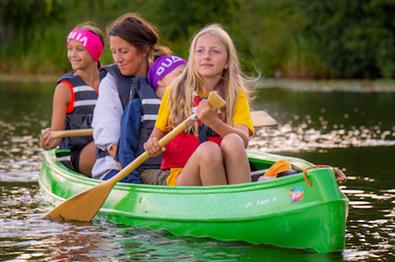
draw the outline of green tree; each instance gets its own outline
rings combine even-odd
[[[306,13],[306,17],[309,17],[304,26],[303,31],[308,35],[310,40],[316,44],[315,49],[321,53],[321,57],[325,63],[330,77],[353,77],[360,78],[391,77],[395,77],[395,34],[395,21],[393,17],[395,10],[395,2],[386,0],[311,1],[306,0],[304,1],[298,1],[300,10]]]

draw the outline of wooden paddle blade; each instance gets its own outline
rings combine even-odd
[[[103,204],[110,192],[113,186],[112,183],[102,182],[102,183],[86,191],[80,193],[72,197],[60,204],[55,208],[44,216],[44,218],[56,220],[66,220],[79,221],[86,222],[91,221]]]
[[[54,138],[72,137],[85,136],[92,136],[93,134],[93,129],[77,129],[75,130],[64,130],[52,131],[51,133],[51,137]]]
[[[277,126],[277,122],[268,114],[264,111],[251,111],[250,113],[254,127],[258,128],[261,127],[272,127]]]

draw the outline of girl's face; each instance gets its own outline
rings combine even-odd
[[[195,65],[199,74],[205,78],[221,77],[222,71],[228,67],[227,62],[228,57],[225,45],[221,42],[219,38],[211,34],[204,34],[198,38],[196,43],[195,54]]]
[[[162,98],[167,87],[172,83],[174,79],[182,73],[185,67],[185,64],[181,65],[180,65],[174,69],[169,73],[163,77],[163,78],[158,81],[158,85],[156,91],[157,96],[161,98]]]
[[[114,62],[115,62],[120,70],[121,74],[127,76],[146,76],[147,68],[147,63],[148,63],[146,58],[147,54],[142,53],[134,46],[127,41],[120,37],[116,36],[110,36],[110,46]]]
[[[92,63],[96,63],[94,61],[86,49],[79,41],[75,40],[71,40],[68,44],[67,49],[67,56],[70,62],[71,66],[74,71],[86,68],[88,66]]]

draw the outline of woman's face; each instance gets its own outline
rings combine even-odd
[[[134,46],[127,41],[120,37],[116,36],[110,36],[110,46],[114,62],[115,62],[120,70],[121,74],[127,76],[146,76],[147,70],[147,64],[148,62],[146,58],[147,54],[142,53]]]
[[[228,67],[227,62],[228,57],[225,45],[221,42],[219,38],[211,34],[204,34],[198,38],[196,43],[195,54],[195,65],[199,74],[206,78],[217,78],[221,77],[223,70]]]
[[[83,69],[90,65],[91,63],[95,63],[94,61],[86,49],[79,41],[75,40],[72,40],[68,43],[67,48],[67,56],[71,65],[73,71],[74,70],[75,71]]]

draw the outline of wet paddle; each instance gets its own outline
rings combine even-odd
[[[273,127],[277,125],[277,123],[269,114],[264,111],[259,110],[261,111],[251,111],[251,117],[253,124],[255,128],[266,127]],[[54,138],[72,137],[83,136],[92,136],[93,132],[93,129],[78,129],[76,130],[66,130],[52,131],[51,133],[51,137]]]
[[[106,199],[114,185],[135,169],[150,157],[148,153],[144,152],[128,165],[116,174],[115,176],[108,180],[103,182],[92,188],[78,194],[66,200],[45,215],[44,218],[53,219],[59,219],[79,221],[87,222],[92,220],[92,219],[97,213]],[[164,146],[180,133],[184,131],[196,118],[196,114],[193,114],[181,123],[159,141],[160,146]],[[207,101],[212,108],[220,108],[225,105],[225,101],[215,93],[211,92]]]

